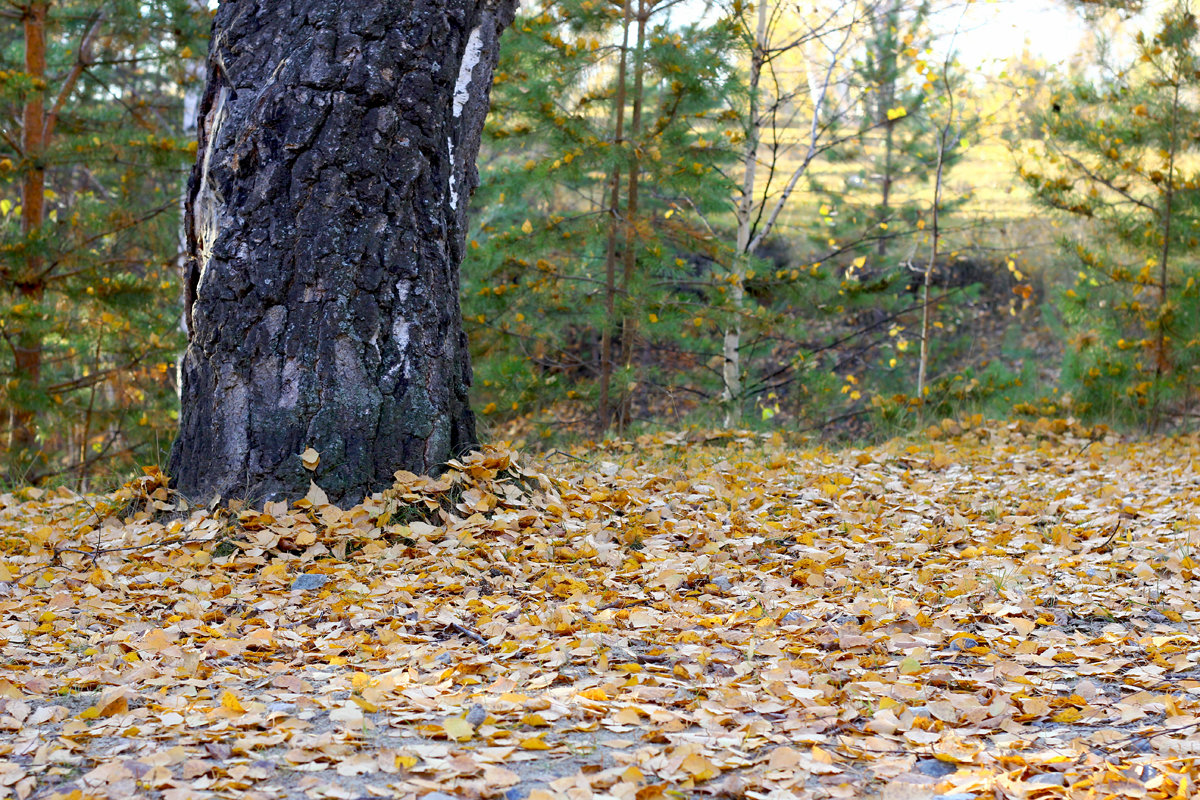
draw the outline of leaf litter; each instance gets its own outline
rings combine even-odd
[[[791,798],[1184,798],[1194,796],[1200,756],[1200,649],[1196,635],[1200,486],[1196,436],[1131,441],[1066,420],[1002,423],[970,419],[933,426],[919,439],[838,451],[787,448],[777,435],[666,433],[527,460],[503,448],[469,455],[437,479],[399,473],[394,487],[347,511],[330,506],[317,484],[296,504],[194,509],[167,489],[157,469],[105,497],[29,488],[0,496],[0,627],[0,797],[323,798]]]

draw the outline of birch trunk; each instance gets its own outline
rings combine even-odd
[[[736,247],[733,260],[730,293],[731,314],[723,336],[723,387],[722,399],[726,405],[725,427],[740,423],[742,394],[740,353],[741,339],[741,317],[744,305],[744,282],[751,249],[751,236],[754,217],[758,148],[761,137],[762,121],[759,114],[759,86],[768,51],[768,0],[760,0],[757,10],[757,20],[750,67],[748,125],[746,144],[743,154],[743,176],[740,199],[736,210],[737,226]]]
[[[258,501],[303,496],[310,482],[298,454],[311,446],[322,455],[313,477],[333,501],[346,506],[390,485],[397,469],[429,474],[477,440],[468,402],[470,366],[458,301],[458,267],[464,251],[467,203],[478,181],[475,165],[501,30],[512,20],[516,0],[421,0],[405,3],[225,0],[216,14],[200,111],[198,156],[189,185],[185,224],[188,256],[185,306],[190,340],[181,365],[181,427],[168,467],[181,493],[203,501],[217,495]]]

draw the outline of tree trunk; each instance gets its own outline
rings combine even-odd
[[[604,293],[605,313],[601,339],[598,429],[601,433],[607,431],[613,422],[614,408],[612,380],[614,371],[613,338],[616,321],[616,294],[617,233],[621,222],[620,200],[621,194],[621,162],[618,156],[614,160],[610,175],[609,222],[605,261],[605,289]],[[624,141],[624,118],[627,89],[627,60],[631,14],[631,0],[623,0],[622,39],[614,100],[614,148],[620,148]]]
[[[748,122],[742,159],[743,165],[741,195],[735,211],[737,225],[735,250],[732,257],[731,311],[723,335],[723,389],[721,398],[726,407],[724,422],[726,428],[741,424],[743,399],[742,393],[740,352],[741,344],[741,318],[744,311],[744,282],[753,248],[752,237],[755,219],[758,152],[764,120],[760,118],[759,86],[770,48],[770,32],[768,22],[768,1],[761,0],[757,8],[757,19],[750,57]]]
[[[37,447],[36,412],[33,401],[41,380],[43,342],[41,333],[34,322],[45,288],[44,262],[41,237],[45,214],[45,151],[46,147],[45,108],[47,2],[37,1],[23,8],[23,21],[25,68],[34,85],[25,102],[22,115],[22,142],[21,231],[23,239],[24,257],[15,282],[20,305],[28,306],[24,321],[14,325],[15,333],[11,338],[19,397],[12,403],[10,452],[22,455],[23,478],[28,477],[30,465],[27,461]]]
[[[199,147],[186,206],[188,347],[181,363],[181,429],[168,465],[178,490],[194,499],[243,497],[254,503],[303,495],[310,481],[298,455],[310,446],[322,455],[312,476],[334,502],[346,506],[390,485],[395,471],[436,472],[447,459],[476,444],[474,419],[468,405],[470,366],[458,301],[458,266],[464,252],[467,204],[478,180],[475,165],[501,30],[511,21],[516,0],[420,0],[404,2],[297,0],[285,4],[224,0],[214,18],[206,91],[200,107]]]
[[[643,96],[644,92],[646,31],[650,10],[644,0],[637,0],[637,31],[634,55],[634,74],[632,92],[632,110],[629,132],[630,150],[625,221],[625,238],[621,292],[624,302],[621,316],[622,364],[627,373],[631,372],[637,335],[637,321],[635,309],[634,285],[638,245],[637,216],[639,212],[640,152],[641,145]],[[618,430],[624,431],[630,422],[631,408],[631,395],[626,391],[619,406]]]

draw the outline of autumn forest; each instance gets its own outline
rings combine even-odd
[[[1200,361],[1200,24],[1190,0],[435,0],[260,3],[253,0],[6,0],[0,21],[0,798],[243,798],[764,799],[1193,798],[1200,776],[1200,481],[1196,427]]]

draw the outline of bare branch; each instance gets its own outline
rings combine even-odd
[[[76,61],[64,82],[45,120],[43,130],[43,140],[48,141],[52,134],[62,108],[73,90],[85,68],[90,64],[91,52],[99,27],[107,15],[107,11],[102,8],[94,14],[77,50],[77,56]]]

